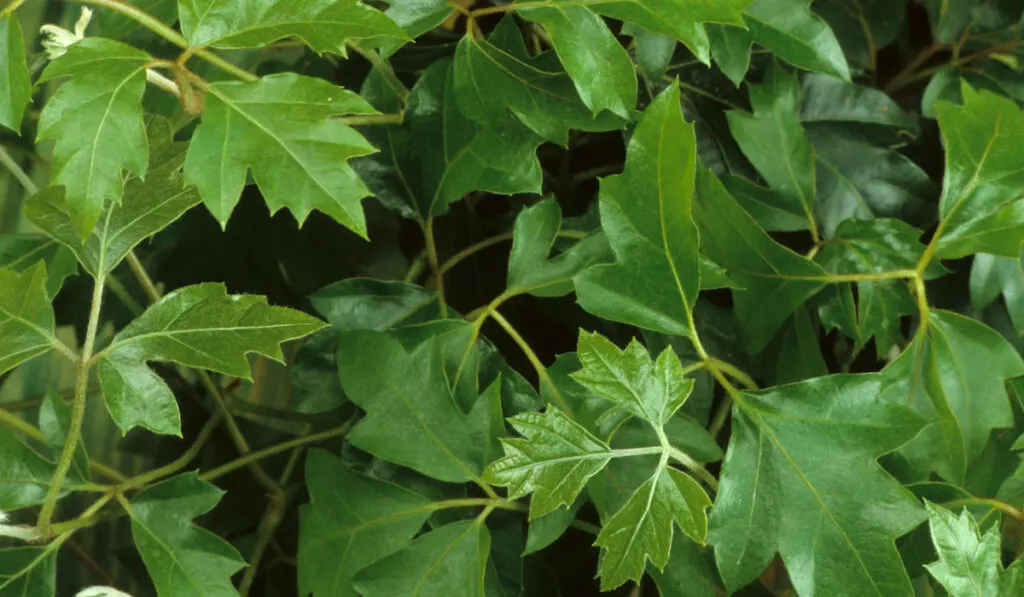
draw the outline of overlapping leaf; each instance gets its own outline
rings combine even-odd
[[[50,64],[41,75],[40,82],[70,77],[46,104],[40,116],[38,139],[56,139],[51,183],[66,186],[68,206],[80,237],[85,238],[97,221],[106,201],[120,202],[123,194],[122,169],[141,177],[145,175],[148,161],[148,148],[141,102],[146,83],[145,66],[152,58],[146,53],[115,41],[98,38],[87,38],[72,45],[65,54]]]
[[[580,306],[601,317],[668,334],[687,335],[692,333],[692,308],[700,289],[700,261],[697,229],[691,217],[696,151],[693,127],[685,122],[679,104],[679,90],[673,86],[662,92],[648,107],[630,141],[623,174],[602,179],[599,199],[602,225],[617,259],[616,264],[592,266],[574,278]]]
[[[962,486],[971,463],[982,453],[993,429],[1013,426],[1013,413],[1004,385],[1006,379],[1024,375],[1024,362],[1013,346],[997,332],[978,322],[954,313],[932,310],[923,330],[901,356],[885,370],[890,379],[884,396],[891,402],[909,406],[931,423],[900,451],[919,471],[933,471],[945,480]]]
[[[907,9],[905,0],[880,1],[872,0],[819,0],[813,4],[813,8],[830,26],[851,65],[870,71],[876,70],[876,52],[894,41],[899,33]]]
[[[179,289],[165,296],[117,334],[110,345],[98,357],[99,378],[108,410],[123,433],[139,425],[158,433],[178,435],[180,431],[180,417],[174,396],[161,378],[146,365],[147,361],[172,362],[191,367],[207,369],[246,379],[251,377],[247,353],[258,353],[279,361],[283,359],[280,347],[282,342],[308,335],[324,326],[320,321],[303,313],[282,307],[269,306],[264,297],[252,295],[228,295],[223,284],[205,283]]]
[[[31,83],[26,62],[24,39],[17,16],[12,13],[0,18],[0,92],[0,127],[5,127],[16,132],[20,130],[22,118],[31,96]]]
[[[17,272],[23,272],[40,262],[44,264],[47,276],[46,285],[47,294],[52,298],[60,291],[66,278],[77,273],[78,267],[74,254],[58,242],[42,234],[10,234],[0,236],[0,267]]]
[[[240,197],[249,168],[272,213],[287,207],[301,225],[313,209],[324,212],[363,237],[367,233],[360,201],[371,193],[347,163],[349,159],[377,151],[360,134],[332,116],[344,114],[370,114],[376,111],[358,95],[320,79],[288,73],[267,76],[255,82],[228,82],[211,84],[205,98],[203,118],[190,144],[184,166],[185,182],[196,185],[207,207],[224,227]]]
[[[20,273],[8,269],[0,269],[0,373],[6,372],[26,361],[51,349],[56,341],[53,335],[54,317],[46,287],[47,276],[44,264],[39,262]]]
[[[809,380],[777,389],[738,395],[733,411],[732,434],[723,467],[720,489],[710,519],[709,542],[714,546],[717,563],[727,590],[734,591],[755,579],[779,552],[796,591],[802,594],[851,594],[893,597],[914,595],[910,582],[893,541],[913,528],[924,518],[913,496],[880,468],[875,458],[896,448],[919,432],[923,421],[906,408],[877,399],[882,384],[877,375],[849,376],[837,375]]]
[[[9,428],[0,428],[0,483],[0,510],[9,511],[42,503],[55,470],[55,466],[19,440]]]
[[[234,0],[178,0],[178,11],[183,34],[191,46],[211,46],[225,48],[239,48],[260,47],[285,37],[298,37],[317,52],[332,52],[346,56],[346,43],[352,40],[383,38],[407,38],[405,32],[383,13],[365,4],[360,0],[262,0],[239,6]]]
[[[300,508],[300,523],[298,568],[300,593],[341,597],[354,597],[358,594],[351,584],[354,575],[374,562],[403,548],[420,529],[433,510],[431,502],[418,494],[394,484],[364,476],[349,470],[339,459],[321,450],[311,451],[307,461],[307,479],[311,503]]]
[[[1005,257],[981,253],[976,255],[971,268],[970,287],[971,302],[974,309],[980,311],[992,304],[1001,294],[1004,299],[1006,308],[1015,329],[1019,335],[1024,335],[1024,271],[1020,257]]]
[[[13,547],[0,550],[0,597],[54,597],[56,589],[56,550],[44,547]]]
[[[1008,569],[1003,569],[1001,559],[1001,543],[998,527],[991,527],[982,534],[977,523],[965,507],[958,516],[946,508],[927,502],[930,534],[939,557],[937,561],[925,565],[930,574],[939,581],[951,597],[967,597],[981,595],[996,597],[1012,597],[1024,591],[1024,566],[1019,559]]]
[[[197,473],[184,473],[148,488],[133,498],[131,503],[132,533],[134,542],[161,597],[227,597],[237,594],[230,577],[245,566],[245,562],[235,548],[225,540],[193,524],[192,520],[212,510],[222,498],[224,492],[198,478]]]

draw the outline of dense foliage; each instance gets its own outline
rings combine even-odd
[[[6,0],[0,20],[0,597],[457,596],[625,595],[1024,596],[1024,403],[1024,201],[1024,3],[1016,0],[367,0]]]

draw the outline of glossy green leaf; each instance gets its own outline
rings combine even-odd
[[[322,450],[313,450],[307,458],[306,471],[311,503],[300,507],[300,521],[298,567],[300,593],[341,597],[354,597],[358,594],[352,586],[352,578],[359,571],[376,561],[405,547],[422,526],[434,508],[429,500],[405,488],[353,472],[337,458]]]
[[[365,131],[368,139],[381,150],[379,154],[353,162],[360,174],[381,203],[406,217],[423,219],[445,213],[450,205],[472,191],[487,191],[498,194],[541,193],[542,172],[535,152],[542,140],[509,114],[484,126],[475,124],[462,113],[457,103],[453,70],[449,61],[439,61],[429,67],[413,88],[404,112],[403,126],[371,127]],[[370,75],[361,93],[378,109],[385,112],[400,111],[399,101],[381,77]]]
[[[412,595],[427,595],[476,596],[484,594],[484,578],[492,537],[481,520],[474,520],[448,524],[419,537],[403,550],[378,561],[356,575],[354,585],[359,594],[368,597],[404,597]]]
[[[324,326],[319,320],[294,310],[268,305],[264,297],[252,295],[228,295],[223,284],[205,283],[179,289],[165,296],[117,334],[110,345],[98,355],[99,379],[108,410],[123,434],[137,425],[162,434],[180,435],[180,418],[174,395],[160,377],[147,366],[147,361],[173,362],[190,367],[206,369],[245,379],[252,378],[246,354],[257,353],[282,362],[280,343],[310,334]]]
[[[673,468],[659,468],[658,472],[640,487],[623,507],[604,524],[595,544],[605,549],[599,568],[602,590],[610,590],[642,576],[647,557],[660,571],[668,561],[675,521],[692,540],[703,543],[707,528],[706,509],[712,504],[704,490],[689,476]]]
[[[46,104],[40,116],[38,140],[56,139],[51,182],[67,188],[67,202],[80,237],[85,238],[98,220],[102,209],[107,202],[119,203],[123,195],[122,169],[141,177],[145,175],[148,161],[148,146],[143,119],[142,98],[146,83],[145,66],[152,58],[146,53],[121,43],[99,38],[88,38],[72,45],[64,55],[51,63],[42,73],[40,82],[70,77]]]
[[[3,427],[0,431],[0,511],[10,511],[42,503],[55,470],[55,466],[19,440],[9,428]]]
[[[358,95],[319,79],[288,73],[267,76],[255,82],[228,82],[211,84],[206,95],[202,121],[191,140],[184,166],[185,183],[195,184],[211,213],[225,226],[240,197],[249,168],[272,213],[286,207],[301,225],[314,209],[325,213],[365,238],[366,227],[360,201],[371,193],[347,163],[349,159],[370,154],[376,151],[360,134],[332,116],[347,114],[372,114],[377,112]]]
[[[54,317],[46,287],[47,277],[44,263],[38,263],[20,273],[7,269],[0,269],[0,373],[4,373],[32,358],[50,350],[57,341],[53,335]]]
[[[0,550],[0,597],[54,597],[56,589],[56,550],[47,548],[31,547],[11,547]]]
[[[746,348],[752,355],[763,349],[797,307],[825,286],[827,274],[821,267],[772,240],[728,193],[714,174],[700,168],[697,180],[699,201],[694,204],[694,217],[700,227],[702,247],[705,254],[728,271],[729,276],[740,286],[732,290],[735,306],[735,312],[746,335]]]
[[[809,222],[813,219],[815,196],[815,178],[814,153],[801,125],[797,109],[799,87],[795,74],[787,72],[776,63],[761,84],[749,86],[753,115],[737,111],[727,112],[730,130],[746,156],[784,204],[792,212],[802,211]]]
[[[331,284],[319,290],[309,297],[314,308],[337,330],[370,329],[384,331],[403,325],[421,323],[442,318],[436,294],[413,284],[364,278],[349,278]]]
[[[657,428],[663,427],[682,405],[693,389],[693,380],[684,378],[679,359],[671,349],[665,349],[653,363],[647,349],[634,339],[623,351],[599,334],[580,331],[577,353],[583,369],[572,375],[577,382],[606,398]]]
[[[919,435],[901,449],[901,453],[916,469],[934,472],[951,483],[963,485],[969,465],[982,453],[993,429],[1013,426],[1013,413],[1004,385],[1005,380],[1024,375],[1024,362],[1011,344],[995,331],[976,321],[951,312],[932,310],[924,333],[919,332],[905,352],[885,370],[890,379],[884,397],[892,402],[911,407],[930,423]]]
[[[509,499],[515,499],[533,493],[530,506],[530,519],[537,519],[563,506],[571,505],[590,479],[602,469],[614,455],[610,447],[559,410],[549,407],[545,413],[525,413],[509,419],[510,424],[523,438],[501,439],[506,455],[491,465],[485,475],[485,481],[509,488]]]
[[[722,470],[721,485],[710,517],[708,541],[715,547],[716,560],[727,590],[734,591],[754,580],[779,552],[795,589],[799,594],[909,596],[914,592],[893,541],[919,524],[924,514],[914,498],[876,463],[875,458],[898,447],[919,432],[923,422],[906,408],[879,400],[880,381],[877,375],[833,375],[760,392],[738,394],[733,410],[732,435]]]
[[[692,308],[700,288],[700,266],[698,233],[690,214],[694,188],[695,140],[692,126],[685,122],[679,106],[679,88],[672,86],[662,92],[646,110],[629,143],[624,173],[601,180],[600,203],[602,225],[617,259],[615,264],[593,266],[574,278],[579,303],[585,310],[604,318],[668,334],[687,335],[692,333]]]
[[[751,216],[760,227],[767,231],[797,231],[809,229],[810,222],[801,205],[786,198],[781,194],[743,178],[730,175],[722,180],[724,186],[745,211]]]
[[[750,31],[753,41],[767,48],[777,57],[802,69],[838,76],[843,79],[849,80],[849,68],[839,43],[828,25],[811,11],[808,0],[755,0],[744,13],[744,19]]]
[[[562,217],[558,202],[554,199],[546,199],[524,210],[517,216],[513,232],[513,241],[509,262],[506,294],[528,293],[540,297],[554,297],[570,293],[573,288],[572,282],[575,275],[596,263],[609,261],[611,256],[606,237],[602,234],[595,234],[584,237],[569,249],[549,258],[562,226]]]
[[[1011,597],[1019,594],[1024,587],[1018,565],[1012,566],[1013,570],[1004,570],[1001,561],[1001,540],[997,527],[991,527],[982,534],[975,520],[965,507],[958,516],[945,508],[926,501],[929,518],[929,530],[939,559],[925,566],[930,574],[943,586],[951,597],[966,597],[980,595],[999,597]]]
[[[629,56],[601,18],[586,6],[554,4],[547,6],[518,10],[521,16],[543,26],[551,40],[554,50],[571,78],[582,101],[595,114],[603,110],[607,110],[623,118],[630,119],[637,101],[637,82],[635,70]]]
[[[68,204],[64,188],[50,186],[34,196],[26,205],[25,214],[38,227],[73,251],[88,273],[94,276],[107,276],[136,245],[172,223],[189,209],[199,203],[200,199],[194,187],[184,187],[181,172],[185,157],[186,144],[172,142],[172,130],[166,121],[156,121],[150,125],[150,163],[145,180],[134,177],[127,181],[123,200],[120,205],[108,203],[101,213],[99,221],[83,242],[75,229],[74,212]]]
[[[348,440],[361,449],[381,458],[406,466],[430,477],[449,482],[462,482],[477,479],[487,463],[487,456],[494,438],[494,420],[501,417],[500,395],[495,385],[482,393],[468,414],[463,413],[455,399],[444,369],[440,344],[435,336],[408,353],[398,340],[378,332],[353,331],[343,333],[339,341],[338,366],[341,383],[348,397],[368,413],[349,433]],[[396,429],[404,429],[402,443],[392,439]]]
[[[48,296],[52,299],[59,292],[67,278],[77,273],[78,265],[73,253],[58,242],[42,234],[13,234],[9,235],[0,235],[0,267],[17,272],[23,272],[40,262],[44,264],[47,276],[46,287]]]
[[[1020,140],[1024,135],[1024,116],[1015,102],[986,91],[978,92],[964,84],[962,107],[941,101],[936,107],[946,150],[946,167],[939,207],[941,222],[938,233],[937,256],[944,258],[955,258],[978,252],[1015,257],[1019,254],[1024,232],[1024,204],[1019,199],[1024,189],[1024,169],[1020,165],[1018,149]]]
[[[514,40],[515,46],[506,50],[490,42],[465,36],[458,45],[454,62],[454,89],[459,108],[465,116],[483,126],[502,119],[508,110],[528,128],[544,139],[563,145],[567,143],[569,130],[600,131],[617,129],[624,125],[623,119],[606,112],[595,115],[582,102],[570,78],[563,70],[554,54],[542,54],[530,59],[517,30],[506,34]],[[492,36],[492,41],[503,32],[501,28],[515,29],[514,19],[506,17]]]
[[[875,0],[819,0],[813,3],[813,10],[823,18],[832,30],[852,67],[875,71],[877,65],[876,54],[879,50],[893,42],[898,36],[907,8],[906,0],[879,1]]]
[[[346,55],[346,44],[351,41],[384,37],[406,38],[405,32],[383,13],[365,4],[360,0],[265,0],[241,10],[235,0],[178,0],[178,11],[183,34],[191,46],[211,46],[223,48],[239,48],[260,47],[286,37],[298,37],[318,53],[329,52]]]
[[[878,125],[905,130],[916,135],[919,128],[918,117],[904,110],[898,103],[881,90],[851,83],[835,77],[813,73],[807,73],[801,78],[800,87],[799,107],[800,121],[805,124],[814,123],[837,122]],[[839,0],[853,3],[860,0]]]
[[[245,562],[235,548],[225,540],[193,524],[192,520],[212,510],[225,493],[201,479],[194,473],[184,473],[152,486],[134,497],[131,502],[132,536],[160,597],[227,597],[237,594],[230,577],[245,566]]]
[[[27,67],[23,35],[17,15],[12,13],[0,18],[0,80],[3,84],[0,88],[0,127],[5,127],[17,133],[20,129],[23,115],[31,97],[31,82]]]
[[[413,39],[437,27],[451,15],[455,9],[448,0],[414,0],[393,2],[384,13],[407,34],[408,38]],[[380,43],[380,52],[386,57],[394,53],[406,43],[408,39],[390,38],[381,38]]]
[[[711,43],[711,52],[716,65],[728,79],[738,86],[743,80],[750,65],[751,55],[752,33],[747,29],[736,26],[729,26],[709,24],[707,30]]]
[[[1018,335],[1024,335],[1024,270],[1019,256],[1014,258],[985,254],[976,254],[971,269],[969,289],[973,308],[978,311],[983,310],[995,301],[998,296],[1002,295],[1008,312]]]

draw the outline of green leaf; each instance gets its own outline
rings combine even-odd
[[[827,273],[813,262],[795,253],[771,239],[728,193],[713,173],[701,168],[697,178],[699,202],[694,204],[694,217],[701,229],[702,248],[705,254],[728,271],[729,275],[740,287],[732,290],[738,322],[746,335],[746,348],[750,354],[755,354],[765,347],[787,319],[799,306],[825,286]]]
[[[391,2],[385,13],[391,20],[405,31],[408,39],[388,38],[380,39],[381,44],[380,52],[385,57],[392,55],[409,40],[414,39],[438,27],[453,13],[454,8],[448,0],[417,0]]]
[[[21,273],[40,262],[44,264],[47,276],[46,287],[47,295],[52,299],[57,295],[67,278],[77,273],[78,267],[74,254],[68,249],[45,235],[37,234],[13,234],[9,235],[0,235],[0,267]]]
[[[599,334],[580,330],[577,353],[583,368],[572,376],[576,381],[639,417],[657,429],[662,428],[682,405],[693,389],[693,380],[684,378],[679,360],[672,348],[666,348],[653,363],[646,348],[634,339],[623,351]]]
[[[38,263],[20,273],[7,269],[0,269],[0,374],[7,372],[28,360],[49,351],[57,341],[53,335],[54,317],[46,287],[47,277],[44,263]]]
[[[624,173],[601,180],[600,203],[602,225],[617,259],[615,264],[593,266],[574,278],[579,304],[586,310],[603,318],[669,334],[688,335],[693,333],[691,311],[700,289],[700,266],[698,233],[690,213],[694,189],[695,139],[692,126],[685,122],[680,108],[678,87],[670,86],[657,97],[646,110],[629,143]]]
[[[412,90],[406,107],[402,126],[372,127],[364,132],[372,143],[382,149],[379,154],[353,162],[355,167],[381,203],[406,217],[426,220],[429,216],[444,214],[450,205],[472,191],[486,191],[498,194],[541,193],[542,172],[535,152],[542,140],[509,114],[491,121],[485,126],[475,124],[462,113],[457,103],[453,70],[449,61],[437,61],[427,69]],[[380,76],[370,75],[361,93],[376,107],[385,112],[399,112],[401,108],[398,99]]]
[[[544,26],[554,49],[572,80],[582,101],[595,114],[603,110],[607,110],[623,118],[631,119],[637,100],[637,80],[633,64],[625,50],[601,18],[585,6],[563,5],[556,3],[550,6],[520,9],[519,14],[524,18]]]
[[[122,13],[111,10],[103,10],[93,12],[91,24],[98,29],[90,31],[93,35],[114,39],[120,39],[133,43],[140,38],[149,41],[146,37],[154,35],[151,31],[132,18]],[[172,23],[177,20],[178,12],[178,0],[131,0],[132,5],[152,17],[166,23]]]
[[[753,116],[736,110],[727,113],[729,128],[743,152],[791,213],[802,211],[814,231],[813,213],[815,197],[815,180],[814,153],[801,125],[797,110],[799,88],[796,75],[786,72],[776,63],[760,85],[749,85],[751,103],[754,110]]]
[[[312,305],[334,328],[341,331],[363,329],[385,331],[399,326],[427,322],[441,318],[437,294],[413,284],[364,278],[349,278],[331,284],[319,290],[309,297]]]
[[[939,560],[925,565],[930,574],[941,583],[951,597],[966,597],[980,595],[999,597],[1011,597],[1018,594],[1021,587],[1016,581],[1012,572],[1002,568],[1001,555],[1001,541],[998,526],[991,527],[982,535],[977,523],[965,507],[958,516],[949,510],[926,501],[929,518],[929,529]]]
[[[3,426],[0,430],[0,511],[10,511],[42,503],[55,470],[54,464],[45,459],[18,439],[9,428]]]
[[[342,334],[339,341],[338,370],[346,395],[368,413],[347,436],[353,445],[378,457],[405,466],[442,481],[457,482],[477,480],[484,468],[493,439],[494,417],[500,418],[501,407],[498,386],[493,385],[476,399],[469,414],[464,414],[457,404],[444,369],[441,348],[436,336],[409,352],[395,339],[379,332],[351,331]],[[402,442],[393,441],[395,429],[404,429]]]
[[[241,10],[236,0],[178,0],[178,10],[183,34],[191,46],[210,46],[222,48],[240,48],[261,47],[285,37],[297,37],[318,53],[332,52],[345,56],[347,42],[381,37],[407,39],[405,32],[383,13],[366,5],[360,0],[266,0]]]
[[[721,594],[714,570],[714,564],[710,549],[703,548],[690,541],[674,541],[668,562],[662,572],[649,567],[647,571],[655,581],[661,597],[715,597]]]
[[[854,84],[835,77],[812,73],[807,73],[801,78],[799,111],[801,122],[805,124],[832,122],[866,124],[883,126],[906,130],[916,136],[919,130],[918,117],[904,110],[898,103],[883,92],[877,89]],[[839,0],[853,2],[860,0]]]
[[[817,332],[814,328],[809,314],[806,308],[799,308],[784,327],[778,341],[779,351],[775,371],[775,381],[778,385],[795,382],[828,374],[828,368],[822,355]]]
[[[24,112],[31,98],[31,84],[26,61],[23,35],[17,15],[12,12],[0,19],[0,81],[5,82],[0,89],[0,127],[5,127],[17,133],[19,133]]]
[[[869,71],[876,71],[876,52],[896,40],[902,26],[907,9],[905,0],[897,0],[882,2],[874,0],[819,0],[813,4],[814,11],[822,17],[831,28],[851,65]]]
[[[705,509],[712,505],[705,491],[690,477],[676,469],[659,467],[657,473],[640,486],[625,505],[604,524],[594,544],[604,548],[599,570],[602,591],[614,589],[632,579],[641,579],[647,558],[661,571],[669,560],[673,531],[673,520],[694,542],[703,543],[707,528]]]
[[[1019,200],[1024,188],[1024,169],[1020,165],[1017,149],[1024,134],[1024,115],[1013,101],[986,91],[977,92],[965,84],[963,88],[963,106],[940,102],[936,105],[940,128],[946,150],[946,167],[939,207],[940,217],[936,255],[942,258],[958,258],[978,251],[1011,257],[1018,257],[1024,235],[1024,204]]]
[[[750,31],[744,28],[710,24],[707,29],[711,43],[711,52],[717,66],[727,78],[737,86],[742,82],[750,64],[751,54],[752,35]]]
[[[45,396],[39,415],[39,428],[47,445],[55,456],[60,455],[67,440],[67,435],[72,423],[72,407],[57,393],[50,391]],[[72,459],[72,467],[70,472],[77,481],[88,482],[90,478],[90,464],[84,443],[78,443]]]
[[[506,455],[489,466],[484,478],[486,482],[508,487],[509,499],[516,499],[532,493],[529,518],[533,521],[561,507],[573,504],[589,479],[602,470],[614,455],[609,446],[559,410],[550,407],[543,413],[523,413],[508,420],[522,438],[501,439]]]
[[[230,577],[246,565],[238,551],[227,541],[193,524],[191,520],[212,511],[225,493],[199,478],[195,472],[181,474],[152,486],[135,496],[131,502],[132,536],[159,595],[163,597],[228,597],[237,594]]]
[[[722,181],[724,186],[740,205],[755,221],[760,227],[767,231],[797,231],[809,229],[810,222],[801,205],[785,198],[779,193],[738,176],[728,175]]]
[[[490,534],[481,520],[451,523],[417,538],[405,549],[376,562],[356,575],[354,585],[359,594],[368,597],[406,597],[411,595],[478,596],[483,595],[484,579],[491,542]]]
[[[337,597],[354,597],[358,594],[352,586],[352,578],[359,571],[376,561],[405,547],[435,509],[429,500],[400,486],[353,472],[337,458],[322,450],[312,450],[307,458],[306,473],[311,503],[300,507],[300,522],[298,562],[300,594],[329,595]]]
[[[978,312],[992,304],[999,295],[1003,295],[1006,307],[1018,335],[1024,335],[1024,273],[1020,257],[1010,258],[981,253],[975,255],[971,269],[970,280],[970,293],[972,306]]]
[[[347,163],[348,159],[373,153],[377,150],[357,132],[332,116],[347,114],[372,114],[377,112],[358,95],[322,80],[290,73],[268,75],[256,82],[228,82],[211,84],[206,95],[202,121],[191,140],[184,166],[185,183],[196,185],[206,205],[224,227],[240,197],[249,168],[272,213],[287,207],[301,225],[313,209],[321,211],[362,236],[366,237],[366,226],[360,201],[371,193]]]
[[[747,9],[744,16],[753,41],[765,47],[779,58],[801,69],[833,75],[849,81],[849,68],[838,41],[829,26],[809,9],[809,0],[755,0]]]
[[[122,169],[143,178],[148,162],[148,146],[143,119],[142,97],[146,84],[146,64],[153,58],[146,53],[121,43],[99,38],[86,38],[69,47],[66,54],[50,63],[40,77],[39,83],[71,76],[46,103],[40,116],[38,140],[55,139],[51,184],[66,186],[67,202],[80,238],[85,238],[96,223],[106,202],[120,203],[123,194]]]
[[[602,131],[618,129],[624,125],[623,120],[615,115],[603,112],[596,115],[582,102],[571,80],[552,54],[542,54],[529,59],[524,53],[506,51],[490,42],[465,36],[458,45],[454,61],[454,89],[459,107],[465,116],[483,126],[496,121],[500,122],[508,110],[528,128],[545,139],[563,146],[567,144],[569,130]],[[498,27],[515,28],[513,17],[506,17]],[[491,35],[493,41],[500,30]],[[521,47],[522,40],[516,40]]]
[[[13,547],[0,550],[0,597],[54,597],[56,590],[56,549],[32,547]]]
[[[283,362],[280,343],[310,334],[324,326],[320,321],[303,313],[282,307],[269,306],[264,297],[252,295],[228,295],[223,284],[205,283],[179,289],[165,296],[117,334],[110,345],[98,355],[99,379],[108,410],[123,433],[139,425],[157,433],[180,435],[180,418],[175,398],[163,380],[145,364],[151,361],[176,363],[189,367],[206,369],[239,378],[252,379],[247,354],[256,353]]]
[[[123,200],[120,205],[108,203],[101,213],[99,221],[83,242],[75,228],[73,211],[68,204],[64,189],[60,187],[49,187],[36,194],[25,206],[25,216],[50,236],[70,248],[87,271],[94,277],[108,275],[135,246],[172,223],[189,209],[199,203],[200,199],[194,187],[184,187],[181,174],[187,143],[173,143],[169,122],[157,119],[150,126],[150,163],[145,180],[134,177],[127,181]]]
[[[714,547],[718,565],[727,590],[734,591],[754,580],[779,552],[798,594],[908,596],[914,592],[893,541],[919,524],[924,516],[912,495],[882,470],[875,459],[903,444],[921,429],[922,421],[906,408],[877,399],[881,386],[878,375],[832,375],[757,393],[745,392],[735,396],[730,443],[722,469],[721,486],[710,519],[709,541]],[[864,513],[865,504],[871,504],[871,514]]]
[[[982,453],[993,429],[1012,427],[1013,413],[1004,385],[1005,380],[1024,375],[1024,362],[1012,345],[997,332],[974,320],[949,312],[932,310],[924,329],[902,355],[884,370],[889,380],[884,397],[893,402],[909,406],[930,422],[923,432],[901,449],[901,454],[919,471],[933,471],[945,480],[963,486],[969,465]]]
[[[602,234],[595,234],[584,237],[572,247],[552,258],[548,258],[561,230],[562,216],[557,200],[551,198],[542,201],[524,210],[517,216],[513,233],[513,243],[509,259],[506,294],[528,293],[540,297],[562,296],[573,291],[573,277],[593,264],[608,261],[610,256],[607,238]]]
[[[570,506],[557,508],[549,513],[534,519],[530,521],[526,541],[525,548],[522,553],[524,557],[542,550],[549,546],[562,536],[569,527],[586,501],[581,494]]]

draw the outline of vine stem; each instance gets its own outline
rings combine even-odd
[[[549,388],[558,405],[566,414],[571,416],[572,411],[551,379],[546,368],[528,343],[519,333],[514,326],[495,309],[488,309],[490,317],[503,328],[506,332],[521,349],[536,371],[541,384],[546,384]]]
[[[11,413],[6,408],[0,408],[0,424],[4,424],[38,442],[45,443],[45,437],[39,429],[21,418]],[[124,481],[127,477],[115,469],[100,462],[90,459],[90,467],[94,469],[103,476],[118,482]],[[41,405],[41,400],[37,402]]]
[[[430,267],[434,274],[436,289],[440,305],[442,318],[447,317],[447,305],[445,300],[444,279],[443,273],[440,268],[434,235],[434,218],[429,216],[423,228],[427,255]]]
[[[384,59],[374,50],[366,50],[351,42],[348,47],[368,61],[372,67],[382,75],[388,84],[395,92],[403,106],[407,101],[410,94],[408,87],[398,78],[390,64]]]
[[[14,177],[31,196],[35,194],[39,191],[38,187],[20,166],[4,148],[0,145],[0,162]]]
[[[501,243],[513,240],[513,232],[506,232],[480,241],[460,251],[444,262],[439,269],[439,274],[444,274],[457,265],[466,259],[481,251]],[[558,236],[568,238],[583,239],[588,235],[586,232],[573,230],[562,230],[558,232]]]
[[[257,451],[252,452],[200,475],[201,480],[211,481],[242,468],[246,467],[261,460],[292,449],[333,438],[340,437],[346,434],[351,426],[351,421],[340,426],[320,433],[303,436]]]
[[[72,405],[71,421],[63,449],[57,462],[57,466],[45,497],[36,526],[45,534],[49,534],[48,528],[52,520],[63,483],[70,469],[77,446],[81,438],[89,386],[90,359],[94,350],[102,305],[105,277],[101,272],[94,280],[94,288],[86,334],[81,356],[76,365],[77,372],[76,389]]]

